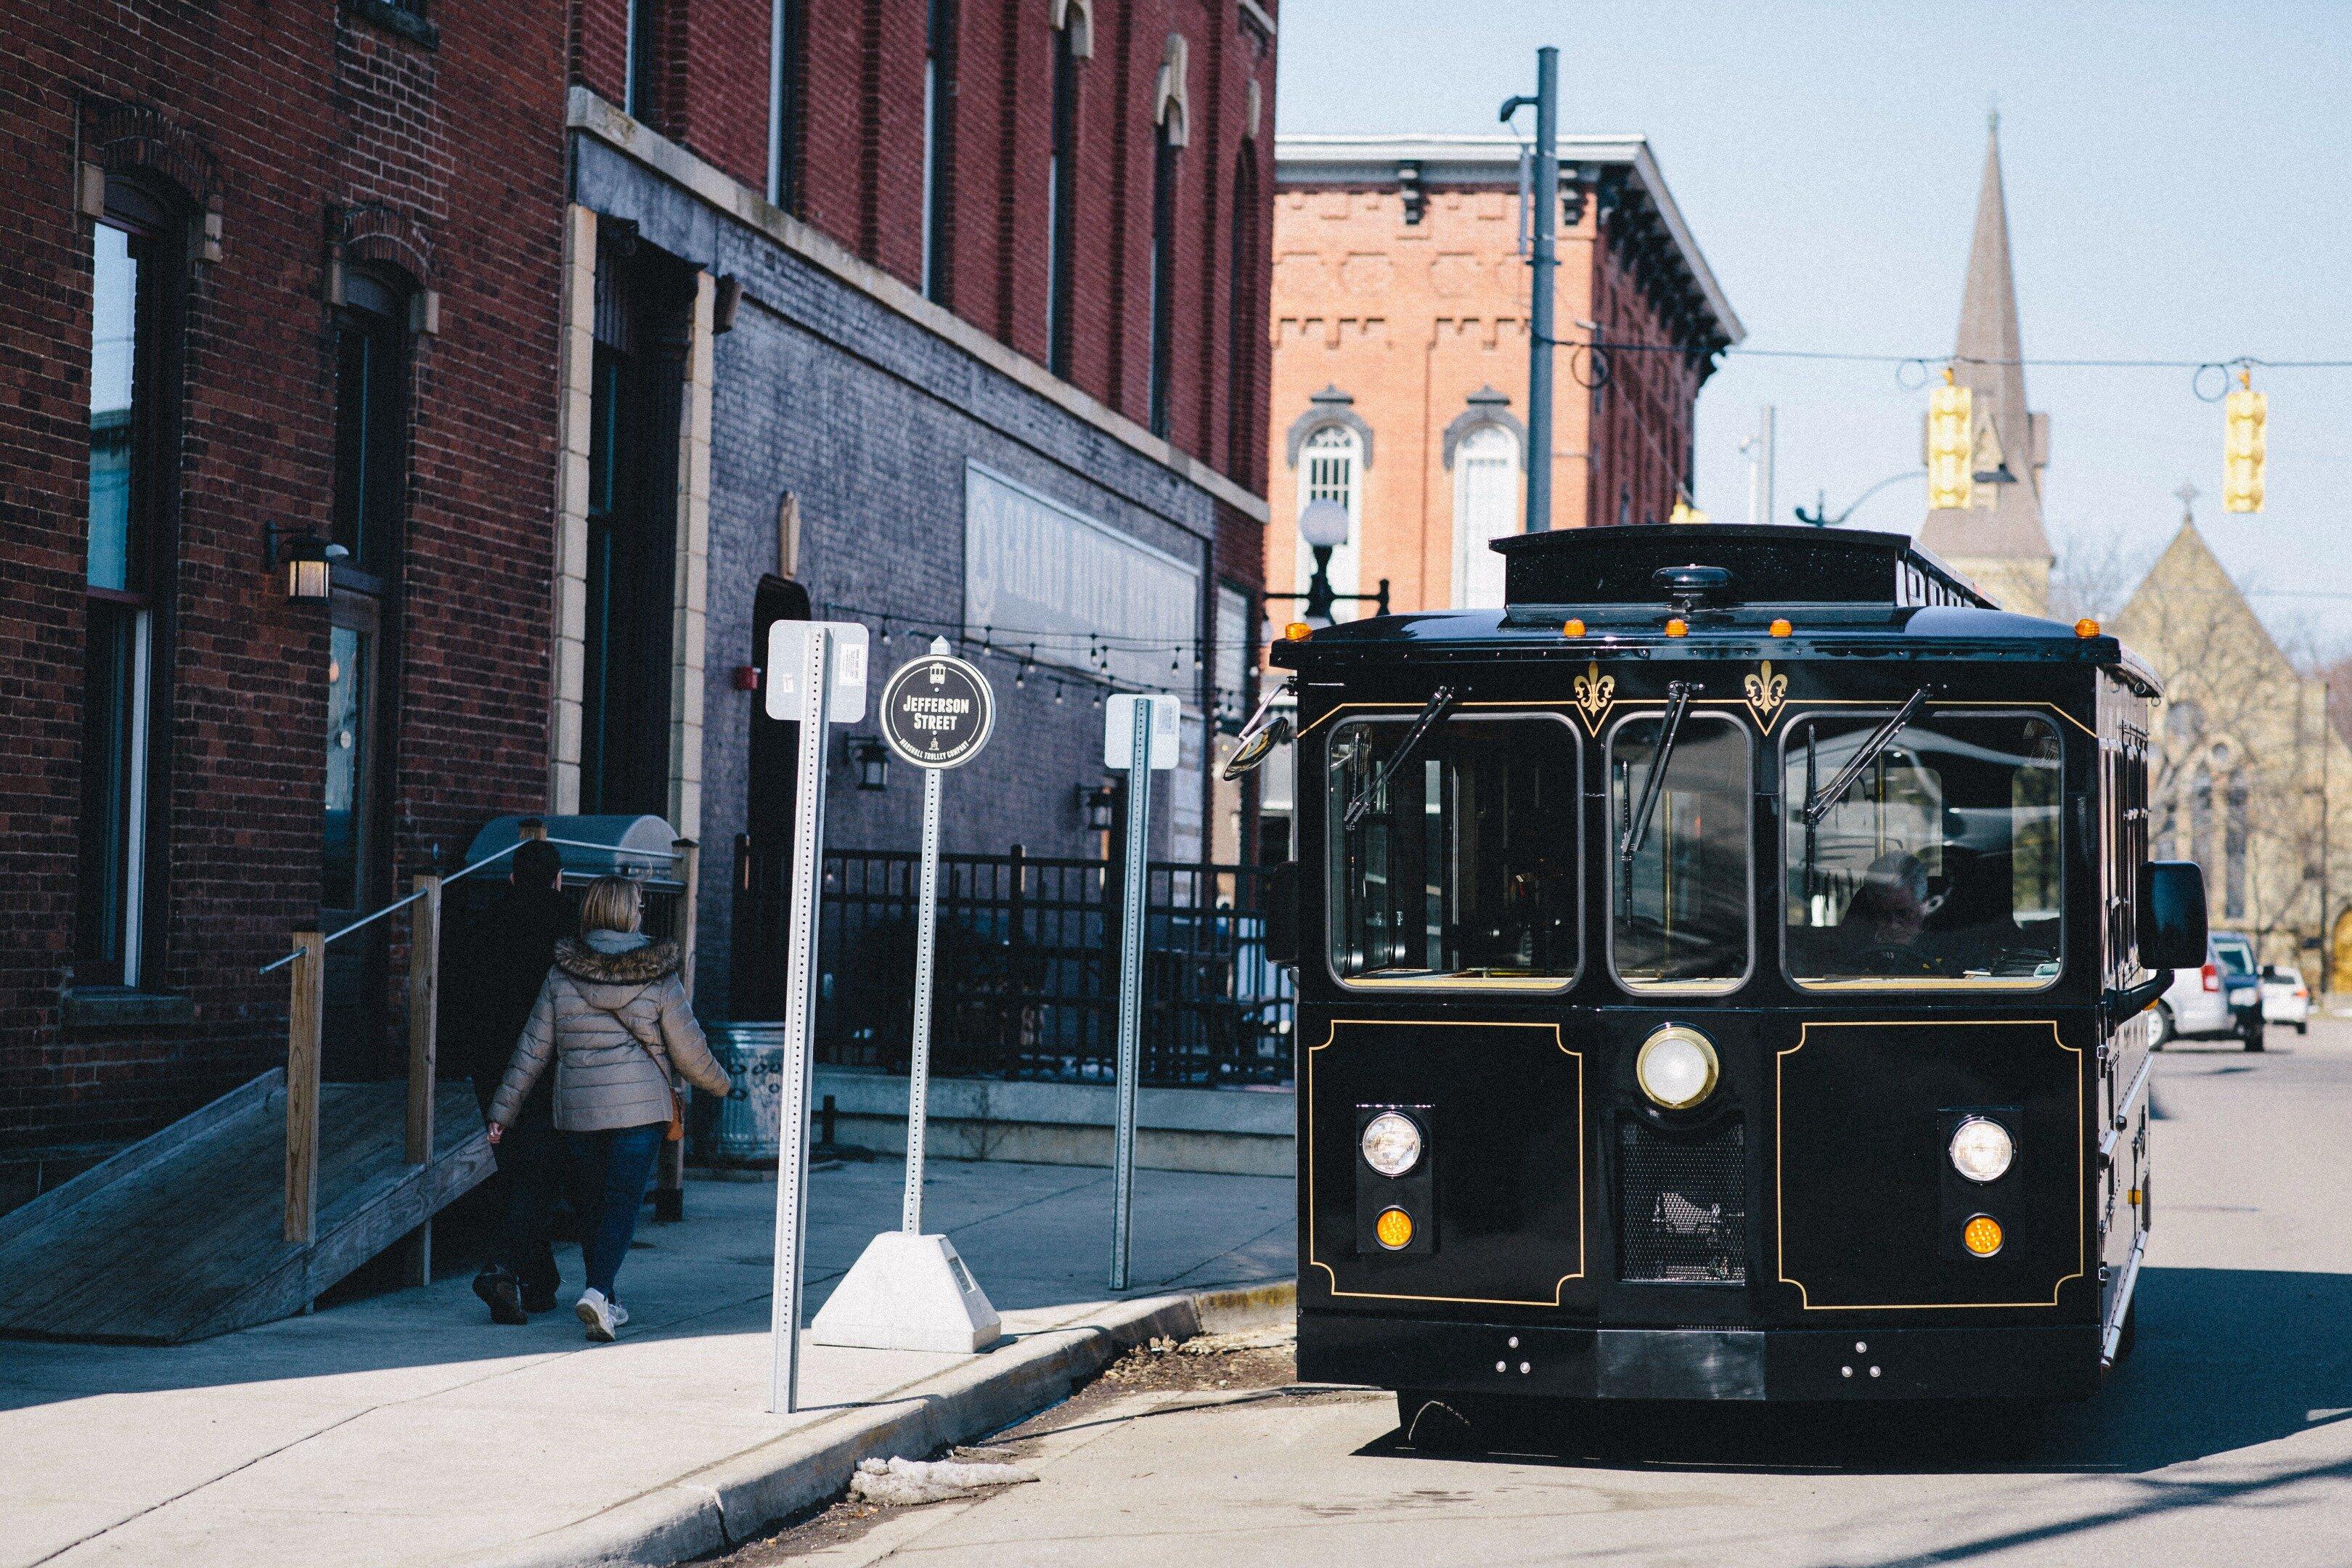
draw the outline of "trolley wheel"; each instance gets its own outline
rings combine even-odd
[[[2151,1050],[2162,1051],[2176,1034],[2175,1022],[2170,1009],[2167,1004],[2158,1003],[2150,1044]]]

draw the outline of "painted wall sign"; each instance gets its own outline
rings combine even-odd
[[[1174,662],[1190,671],[1200,635],[1201,570],[982,467],[966,462],[965,621],[974,634],[987,628],[997,647],[1135,687],[1165,684]]]

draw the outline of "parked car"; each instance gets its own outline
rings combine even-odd
[[[2158,1049],[2176,1038],[2240,1038],[2248,1051],[2263,1050],[2264,1008],[2251,941],[2242,934],[2217,931],[2210,936],[2206,963],[2198,970],[2176,970],[2172,983],[2158,1005],[2155,1046]]]
[[[2263,1016],[2267,1022],[2292,1025],[2298,1034],[2307,1034],[2312,1009],[2311,993],[2299,970],[2292,965],[2264,965],[2260,973]]]

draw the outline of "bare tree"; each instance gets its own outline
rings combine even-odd
[[[2070,621],[2086,616],[2105,622],[2115,618],[2148,570],[2150,560],[2146,544],[2134,542],[2122,530],[2100,532],[2080,530],[2065,533],[2053,561],[2049,593],[2051,618]]]

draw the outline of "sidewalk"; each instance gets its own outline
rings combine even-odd
[[[1125,1342],[1190,1318],[1192,1292],[1289,1280],[1294,1268],[1292,1183],[1276,1178],[1139,1171],[1129,1302],[1106,1302],[1110,1180],[1102,1168],[937,1162],[927,1173],[926,1227],[949,1233],[1004,1317],[1009,1339],[981,1357],[808,1347],[803,1354],[803,1412],[789,1419],[765,1414],[773,1184],[690,1182],[686,1223],[643,1226],[620,1289],[635,1316],[617,1345],[589,1346],[567,1307],[580,1282],[577,1249],[564,1249],[565,1309],[520,1328],[494,1327],[462,1277],[182,1348],[0,1343],[0,1565],[78,1564],[509,1564],[676,1560],[738,1537],[832,1490],[860,1452],[918,1452],[974,1421],[1001,1425],[1057,1397]],[[813,1181],[808,1269],[813,1310],[875,1231],[897,1225],[902,1168],[879,1161],[818,1171]]]

